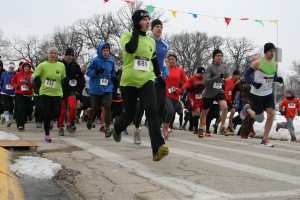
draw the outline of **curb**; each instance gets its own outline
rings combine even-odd
[[[11,173],[10,166],[8,151],[1,147],[0,148],[0,200],[24,200],[24,194],[18,179],[15,175]]]

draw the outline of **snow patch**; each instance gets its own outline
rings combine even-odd
[[[20,140],[20,138],[15,135],[14,134],[1,131],[0,132],[0,140]]]

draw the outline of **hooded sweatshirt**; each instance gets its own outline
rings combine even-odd
[[[11,96],[15,96],[15,91],[12,85],[11,86],[11,81],[14,76],[15,76],[16,72],[14,71],[12,72],[6,71],[2,73],[0,81],[1,93],[2,94],[3,94]]]
[[[25,96],[32,96],[32,93],[33,85],[30,81],[32,73],[31,70],[31,64],[28,62],[23,62],[19,69],[20,69],[20,71],[16,73],[16,74],[12,79],[11,83],[14,88],[18,87],[17,88],[15,91],[16,94],[21,94]],[[29,65],[30,66],[28,72],[26,72],[24,71],[24,67],[25,65]]]
[[[281,102],[279,106],[279,110],[282,110],[284,106],[285,108],[285,114],[286,112],[285,117],[288,118],[295,118],[296,114],[296,111],[300,111],[300,104],[298,99],[294,97],[292,98],[284,98],[282,102]]]
[[[87,70],[87,76],[90,77],[89,82],[89,93],[92,94],[98,95],[102,95],[106,93],[112,93],[113,89],[113,81],[112,81],[115,76],[115,63],[113,59],[112,59],[110,55],[106,58],[103,57],[102,52],[103,46],[109,43],[105,42],[101,42],[98,46],[97,53],[97,57],[93,58]],[[101,74],[96,74],[96,69],[105,69],[105,71]]]

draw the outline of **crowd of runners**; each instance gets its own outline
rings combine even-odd
[[[255,137],[254,122],[262,123],[265,117],[264,110],[267,114],[261,146],[274,147],[268,137],[273,122],[275,105],[273,94],[273,82],[283,83],[282,77],[277,77],[278,65],[273,60],[276,47],[271,43],[265,43],[264,48],[264,56],[253,61],[251,65],[243,75],[237,70],[230,73],[223,63],[223,52],[219,49],[215,49],[212,53],[212,62],[206,67],[199,66],[191,77],[187,77],[186,72],[177,64],[177,55],[168,51],[168,43],[161,38],[163,30],[163,23],[158,19],[150,20],[148,12],[144,10],[136,10],[132,16],[133,30],[123,34],[120,41],[123,54],[123,63],[121,69],[116,71],[115,63],[110,54],[111,45],[106,42],[101,42],[98,47],[97,54],[88,65],[79,66],[74,57],[74,51],[72,47],[66,49],[62,58],[58,59],[59,53],[57,47],[50,47],[47,52],[48,58],[33,70],[31,63],[26,61],[20,62],[18,69],[14,62],[10,62],[7,71],[2,68],[4,63],[0,62],[1,112],[1,122],[8,127],[15,126],[20,131],[25,131],[25,123],[34,119],[36,123],[36,128],[44,128],[45,134],[45,142],[52,142],[51,134],[65,135],[65,130],[70,134],[75,134],[77,121],[81,119],[86,123],[87,131],[95,127],[96,121],[100,121],[99,131],[104,132],[106,138],[113,137],[116,142],[120,142],[123,134],[128,134],[127,127],[131,124],[135,125],[133,135],[135,144],[141,144],[140,130],[141,122],[145,111],[145,122],[148,128],[152,147],[153,161],[159,161],[170,152],[165,142],[174,128],[175,115],[179,114],[179,130],[189,131],[201,138],[219,134],[226,136],[231,136],[235,130],[242,138]],[[299,99],[295,98],[292,91],[288,90],[285,98],[280,106],[280,110],[287,119],[287,123],[276,124],[276,130],[287,127],[291,133],[292,141],[296,141],[293,125],[293,119],[300,109]],[[51,131],[55,124],[58,128],[58,132]],[[147,32],[151,28],[152,35],[148,37]]]

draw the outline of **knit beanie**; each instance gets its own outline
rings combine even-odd
[[[264,46],[264,54],[265,54],[272,49],[276,49],[275,45],[272,43],[266,43]]]
[[[221,50],[217,49],[216,48],[213,52],[213,60],[217,54],[221,53],[223,56],[223,52]]]
[[[234,70],[233,73],[233,75],[240,75],[240,71],[238,70]]]
[[[197,68],[196,74],[197,73],[205,73],[205,68],[204,67],[201,67]]]
[[[153,30],[153,29],[156,25],[160,25],[163,26],[163,25],[161,21],[162,20],[156,19],[152,21],[151,26],[151,30]]]
[[[68,47],[65,52],[65,56],[71,55],[69,56],[74,56],[74,49],[70,47]]]
[[[47,54],[50,54],[51,51],[56,51],[58,54],[58,49],[55,47],[50,47],[49,49],[48,47]]]
[[[132,18],[133,23],[139,23],[141,20],[142,19],[145,17],[149,17],[149,13],[147,11],[143,10],[137,10],[133,13]]]

